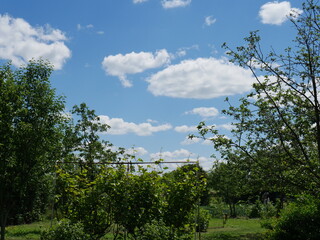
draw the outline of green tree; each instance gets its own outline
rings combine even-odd
[[[246,191],[244,182],[245,174],[237,167],[231,163],[218,162],[214,164],[213,169],[210,171],[208,184],[211,189],[215,192],[215,196],[221,197],[224,202],[229,205],[230,213],[230,217],[236,217],[236,213],[235,206],[238,201],[239,201],[241,196],[245,194]]]
[[[197,208],[200,203],[200,199],[206,187],[207,179],[199,175],[200,172],[197,164],[192,164],[192,165],[180,167],[173,171],[163,176],[163,196],[164,200],[163,213],[163,220],[166,225],[170,227],[172,239],[176,235],[179,237],[186,233],[191,233],[194,227],[195,213]]]
[[[57,156],[56,151],[60,144],[61,138],[61,134],[59,126],[63,121],[64,99],[56,95],[55,90],[51,88],[49,78],[52,71],[52,66],[45,62],[41,61],[32,61],[25,67],[15,70],[11,68],[10,63],[0,68],[0,74],[0,208],[1,240],[5,240],[5,229],[8,218],[12,216],[13,210],[27,204],[32,204],[38,188],[46,173],[50,171]]]
[[[239,166],[245,163],[260,171],[261,179],[274,182],[280,191],[291,192],[299,192],[306,191],[312,194],[318,194],[320,186],[320,107],[319,103],[320,43],[320,7],[312,0],[308,0],[303,5],[303,14],[298,17],[293,15],[290,18],[297,32],[294,42],[295,47],[285,49],[283,54],[278,54],[272,50],[268,55],[262,49],[258,32],[253,32],[245,39],[248,45],[239,47],[234,50],[224,46],[227,50],[232,62],[242,67],[250,69],[257,82],[253,84],[253,91],[246,96],[240,99],[240,104],[236,106],[226,99],[230,106],[224,113],[234,119],[232,137],[221,136],[216,129],[209,127],[202,123],[198,126],[200,135],[211,140],[224,159],[235,162]],[[233,159],[232,155],[240,155]]]
[[[138,235],[143,236],[144,232],[144,228],[146,224],[150,224],[154,220],[160,220],[161,216],[161,194],[160,175],[154,171],[149,172],[144,168],[140,166],[136,172],[128,172],[124,167],[117,169],[117,179],[113,186],[112,200],[116,203],[114,206],[114,219],[115,223],[123,227],[129,235],[136,239]]]
[[[58,177],[60,190],[60,194],[56,196],[59,198],[63,197],[64,202],[60,201],[63,206],[59,206],[63,213],[63,217],[64,217],[70,220],[72,224],[81,224],[85,233],[89,235],[91,239],[99,239],[110,231],[111,226],[113,223],[113,213],[112,208],[114,204],[112,192],[113,187],[115,170],[113,168],[101,166],[100,173],[95,175],[95,179],[93,181],[88,175],[88,170],[84,169],[81,171],[66,171],[63,169],[58,169]]]

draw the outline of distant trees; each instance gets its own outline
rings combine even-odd
[[[57,158],[57,150],[62,137],[60,127],[64,120],[62,113],[64,109],[64,101],[62,97],[56,95],[55,90],[51,88],[49,78],[52,71],[52,66],[42,61],[32,61],[25,67],[15,70],[13,70],[10,64],[3,65],[0,70],[0,210],[1,240],[5,239],[5,228],[7,221],[12,215],[16,213],[16,209],[26,212],[32,212],[34,205],[39,203],[41,192],[38,191],[46,190],[40,186],[45,182],[46,174],[52,170],[53,163]]]

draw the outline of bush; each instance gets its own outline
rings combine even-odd
[[[276,240],[316,240],[320,239],[320,201],[310,196],[303,195],[298,198],[296,202],[289,204],[280,214],[280,216],[274,227],[274,229],[271,235],[271,239]]]
[[[143,227],[143,231],[139,234],[138,233],[137,239],[140,240],[167,240],[171,239],[170,236],[170,228],[166,226],[165,225],[162,221],[158,221],[154,220],[150,224],[148,223]]]
[[[190,240],[193,238],[193,234],[191,232],[187,231],[185,232],[177,230],[175,228],[168,226],[166,226],[164,222],[160,220],[154,220],[150,223],[146,223],[140,231],[136,231],[134,238],[136,240]]]
[[[41,235],[40,240],[87,240],[91,238],[88,235],[84,233],[83,228],[83,224],[79,223],[72,224],[69,220],[65,219],[61,221],[60,221],[55,227],[41,233]]]
[[[196,217],[196,231],[199,232],[206,232],[207,230],[209,225],[210,215],[209,211],[201,208],[199,209],[199,213]]]

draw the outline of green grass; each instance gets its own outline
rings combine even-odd
[[[202,233],[202,238],[200,239],[207,240],[213,239],[216,240],[249,240],[253,239],[258,240],[265,239],[265,234],[267,230],[262,228],[260,224],[260,219],[250,219],[241,218],[237,219],[228,219],[224,226],[222,219],[211,219],[210,222],[209,227],[206,233]]]
[[[50,226],[50,221],[41,221],[43,222],[38,222],[30,224],[11,226],[6,227],[6,240],[39,240],[41,231],[42,231],[49,228]]]
[[[201,239],[204,240],[254,240],[262,240],[266,230],[260,227],[260,219],[228,219],[227,223],[223,226],[222,219],[211,219],[210,222],[209,227],[207,232],[201,234]],[[41,231],[50,228],[50,221],[43,221],[43,222],[14,226],[10,226],[6,228],[6,240],[39,240]]]

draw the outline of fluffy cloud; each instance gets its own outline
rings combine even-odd
[[[148,69],[160,67],[166,64],[170,63],[170,54],[164,49],[162,49],[153,54],[149,52],[144,52],[136,53],[134,52],[123,55],[122,54],[112,55],[105,57],[102,63],[103,68],[107,74],[113,76],[117,76],[120,80],[123,86],[127,87],[131,87],[132,83],[127,79],[127,74],[133,74],[140,73]]]
[[[186,160],[192,155],[194,155],[191,152],[185,149],[181,149],[171,152],[168,151],[164,152],[159,152],[150,154],[151,159],[157,160],[161,158],[162,159],[167,160],[165,161],[179,160],[181,161]]]
[[[224,59],[208,58],[200,58],[193,60],[187,60],[175,65],[171,65],[165,69],[153,75],[147,80],[149,83],[148,90],[156,96],[165,96],[179,98],[207,99],[243,93],[251,89],[254,79],[250,71],[233,64]]]
[[[191,2],[191,0],[163,0],[162,3],[163,8],[169,9],[168,8],[184,7],[190,4]]]
[[[111,127],[108,131],[109,134],[118,135],[122,135],[130,133],[133,133],[139,136],[147,136],[151,135],[156,132],[165,131],[170,129],[173,127],[169,124],[166,124],[155,126],[148,122],[144,123],[140,123],[138,124],[131,122],[127,122],[125,121],[121,118],[109,118],[108,116],[102,115],[98,117],[100,117],[100,121],[110,126]]]
[[[212,166],[213,161],[205,157],[199,157],[195,154],[185,149],[180,149],[172,152],[166,151],[168,152],[161,152],[150,154],[150,158],[154,160],[164,159],[164,161],[162,165],[163,167],[167,167],[170,169],[168,170],[173,170],[178,166],[183,164],[184,163],[178,164],[166,164],[166,162],[170,161],[181,162],[188,161],[188,160],[192,162],[199,161],[199,163],[205,170],[209,170]]]
[[[0,58],[3,59],[11,60],[15,66],[20,66],[26,64],[29,60],[42,58],[49,61],[53,64],[55,69],[61,69],[66,60],[71,57],[71,52],[64,43],[67,39],[63,32],[58,29],[54,29],[47,25],[44,27],[39,27],[35,28],[23,19],[19,18],[14,18],[8,15],[0,15]]]
[[[206,26],[210,26],[216,22],[216,20],[217,19],[213,18],[213,16],[209,16],[205,17],[205,24]]]
[[[217,128],[222,129],[224,129],[230,131],[236,127],[230,123],[226,123],[226,124],[217,125]]]
[[[177,132],[181,133],[196,132],[197,130],[197,126],[191,126],[184,125],[180,126],[175,127],[174,131],[175,130]]]
[[[185,112],[185,114],[193,114],[200,115],[202,117],[214,117],[218,115],[219,113],[219,112],[216,108],[212,107],[208,108],[209,107],[198,107],[200,108],[195,108],[190,111]]]
[[[142,156],[147,154],[148,152],[145,148],[141,147],[132,147],[134,148],[127,149],[124,151],[128,154],[136,156]]]
[[[192,138],[192,139],[187,136],[188,137],[184,137],[186,138],[181,142],[181,145],[189,145],[197,143],[201,141],[201,139],[199,138],[194,138],[196,137]]]
[[[275,1],[273,2],[269,2],[261,6],[259,13],[262,23],[267,24],[280,25],[286,21],[290,15],[291,14],[296,17],[302,13],[303,11],[300,9],[296,8],[292,8],[290,2],[286,1],[281,2]]]

